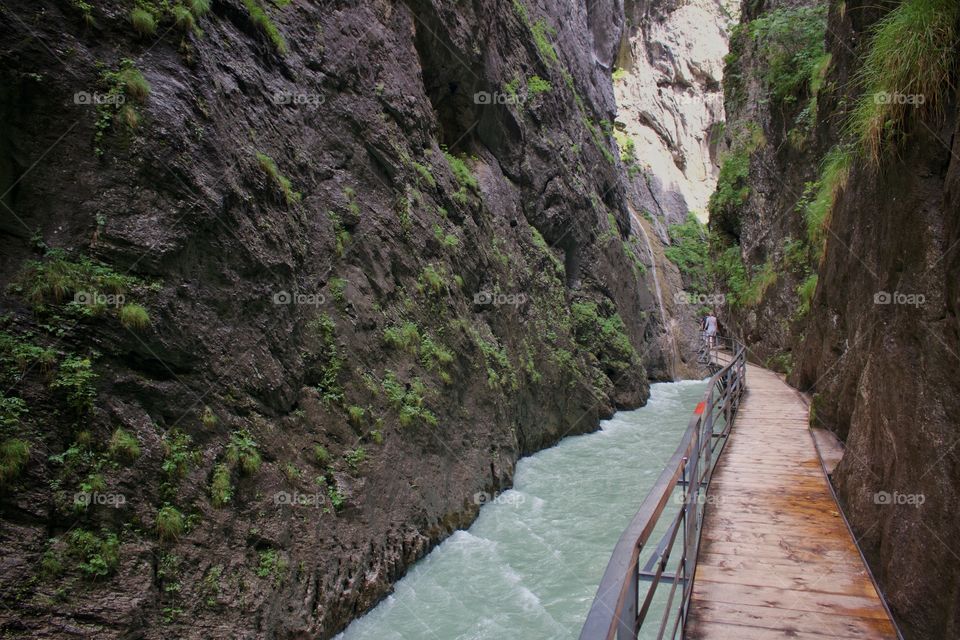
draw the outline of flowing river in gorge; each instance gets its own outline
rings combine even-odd
[[[615,543],[678,444],[694,408],[706,388],[703,380],[653,384],[648,405],[636,410],[619,412],[596,432],[564,439],[561,443],[518,462],[514,487],[484,506],[470,529],[456,532],[414,566],[396,586],[395,591],[368,614],[353,622],[336,640],[501,640],[506,637],[539,640],[577,638]],[[659,621],[661,603],[649,615]],[[650,549],[659,539],[659,532],[652,537]]]

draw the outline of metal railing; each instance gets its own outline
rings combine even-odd
[[[728,437],[745,388],[746,352],[742,344],[731,339],[719,338],[717,347],[710,350],[712,359],[720,368],[711,378],[702,400],[697,406],[678,447],[615,546],[580,635],[580,640],[635,640],[645,622],[659,587],[669,585],[666,600],[656,633],[656,638],[684,637],[685,628],[697,559],[707,491],[716,461]],[[641,565],[641,556],[661,519],[667,523],[665,532],[645,563]],[[682,502],[673,518],[662,518],[677,486],[681,491]],[[678,604],[674,604],[678,585],[683,585]],[[730,363],[718,362],[728,349]],[[671,565],[671,556],[675,554],[679,536],[679,554]],[[648,583],[645,592],[641,593],[640,582]]]

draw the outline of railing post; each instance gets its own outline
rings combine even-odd
[[[640,565],[639,561],[632,568],[630,574],[629,584],[625,594],[625,600],[617,626],[617,640],[636,640],[637,636],[637,617],[639,582],[639,575]]]

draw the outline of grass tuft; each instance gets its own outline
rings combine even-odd
[[[168,504],[159,509],[156,520],[156,530],[160,539],[167,541],[176,540],[183,533],[184,527],[184,518],[180,511]]]
[[[813,197],[806,205],[804,215],[807,226],[809,243],[821,257],[825,248],[826,230],[830,222],[831,213],[837,198],[847,183],[853,156],[851,149],[845,146],[839,145],[832,148],[825,156],[822,162],[820,179],[807,187],[815,190]]]
[[[421,337],[417,324],[412,322],[407,322],[399,326],[391,326],[384,329],[383,336],[383,340],[386,345],[394,348],[416,354],[418,350]]]
[[[177,28],[183,32],[188,33],[197,29],[195,14],[188,8],[181,5],[175,5],[170,10]]]
[[[323,445],[317,444],[314,448],[314,456],[317,463],[321,466],[325,466],[330,460],[330,455],[327,449]]]
[[[205,406],[201,418],[202,425],[207,429],[211,429],[215,427],[218,421],[217,417],[213,411],[209,406]]]
[[[117,78],[124,91],[124,95],[129,96],[134,100],[141,103],[145,101],[149,96],[151,91],[151,86],[140,71],[131,65],[127,65],[122,70],[118,72]]]
[[[228,504],[232,497],[231,474],[229,468],[224,464],[219,464],[214,467],[212,477],[210,490],[211,494],[211,501],[214,507],[220,508]]]
[[[208,13],[211,8],[211,0],[189,0],[188,3],[190,10],[197,19]]]
[[[121,324],[126,328],[132,330],[142,330],[146,328],[150,325],[150,319],[147,310],[142,306],[138,304],[126,304],[120,310],[119,315]]]
[[[465,155],[457,156],[447,151],[444,151],[445,158],[458,183],[461,187],[460,196],[455,198],[463,204],[466,199],[466,189],[470,189],[474,191],[479,191],[479,184],[477,179],[467,164]]]
[[[108,452],[113,460],[131,462],[140,456],[140,448],[137,438],[122,428],[118,427],[113,433],[108,446]]]
[[[130,14],[130,21],[135,31],[141,36],[145,37],[154,35],[156,33],[157,23],[155,16],[150,12],[141,8],[134,8]]]
[[[291,181],[281,173],[275,161],[269,156],[260,152],[255,152],[256,158],[261,168],[265,173],[281,190],[283,194],[285,202],[290,205],[301,200],[302,196],[300,193],[293,190]]]
[[[18,476],[29,459],[30,448],[29,443],[23,440],[13,438],[5,441],[0,445],[0,485],[6,484]]]
[[[286,54],[289,50],[286,41],[273,22],[263,6],[256,0],[243,0],[251,21],[262,31],[267,35],[277,52],[281,54]]]
[[[884,145],[897,141],[911,123],[928,117],[941,118],[952,91],[957,58],[957,23],[960,6],[955,0],[905,0],[877,23],[872,31],[863,64],[857,76],[865,89],[849,120],[848,128],[869,161],[878,165]]]
[[[809,312],[818,281],[818,274],[814,273],[809,276],[805,281],[798,286],[797,291],[800,302],[797,311],[798,317],[803,317]]]

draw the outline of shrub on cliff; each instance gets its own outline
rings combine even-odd
[[[809,90],[808,83],[825,55],[824,39],[826,28],[826,5],[810,7],[782,8],[766,13],[747,24],[748,35],[755,41],[758,59],[766,61],[764,79],[771,96],[778,102],[792,103]]]
[[[753,123],[748,123],[745,127],[736,133],[730,149],[723,157],[715,191],[711,194],[708,204],[711,219],[722,230],[735,237],[739,237],[740,229],[740,209],[750,196],[749,179],[751,154],[767,142],[761,129]]]
[[[598,305],[592,302],[576,302],[571,307],[574,335],[578,343],[596,356],[607,375],[620,373],[626,370],[636,362],[638,357],[625,332],[625,326],[617,313],[605,318],[600,315]]]
[[[70,555],[79,561],[79,568],[87,578],[96,579],[112,574],[119,567],[119,559],[120,544],[117,535],[109,532],[101,537],[91,532],[81,529],[77,529],[71,532],[68,542],[68,550]],[[51,568],[53,556],[49,559],[45,558],[46,568]]]
[[[706,292],[708,287],[707,278],[708,248],[706,228],[693,213],[688,213],[685,223],[669,226],[668,231],[672,244],[664,249],[665,256],[677,266],[683,277],[685,287],[695,293]]]
[[[81,358],[73,356],[69,356],[62,362],[57,376],[51,384],[51,389],[60,389],[65,391],[67,403],[77,412],[82,414],[92,409],[96,394],[95,382],[98,376],[92,369],[92,362],[87,358]]]
[[[259,471],[261,464],[261,459],[256,442],[251,435],[246,429],[240,429],[231,433],[231,438],[226,450],[226,459],[230,464],[239,466],[241,473],[245,475],[251,475]]]

